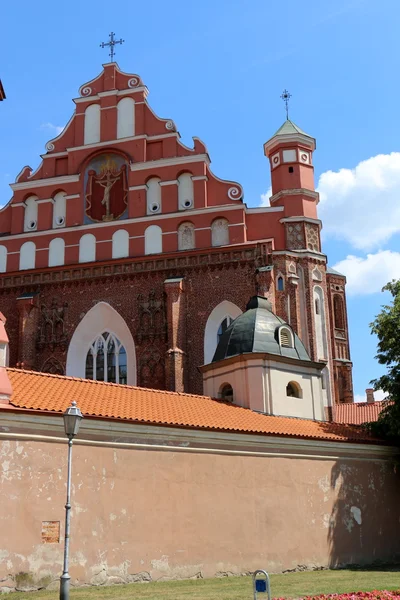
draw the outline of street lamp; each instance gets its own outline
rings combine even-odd
[[[73,401],[70,407],[67,408],[63,415],[65,432],[68,438],[68,464],[67,487],[67,497],[65,507],[66,512],[65,521],[65,535],[64,554],[63,573],[60,579],[60,600],[69,600],[70,582],[70,576],[68,570],[69,566],[70,514],[71,505],[70,501],[71,483],[71,470],[72,450],[73,438],[78,433],[81,421],[83,416],[75,401]]]

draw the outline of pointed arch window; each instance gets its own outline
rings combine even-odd
[[[284,291],[284,280],[282,276],[281,275],[277,277],[277,291]]]
[[[105,331],[94,340],[87,353],[86,360],[86,368],[85,375],[87,379],[123,384],[127,384],[127,360],[126,351],[124,347],[115,335],[109,332]]]
[[[217,342],[218,344],[222,336],[233,321],[234,320],[231,316],[227,315],[221,323],[218,330],[217,335]]]

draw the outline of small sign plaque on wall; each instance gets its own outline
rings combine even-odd
[[[42,543],[60,543],[60,521],[42,521]]]

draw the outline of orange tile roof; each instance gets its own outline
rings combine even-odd
[[[333,416],[333,420],[338,423],[354,424],[359,425],[368,422],[372,422],[377,420],[380,413],[389,402],[386,400],[382,401],[376,401],[372,403],[345,403],[334,406]]]
[[[9,405],[4,405],[3,410],[22,409],[55,413],[62,413],[74,399],[85,416],[100,417],[109,419],[128,420],[132,422],[246,433],[274,435],[336,441],[369,442],[379,442],[368,435],[359,427],[294,418],[263,415],[250,410],[204,396],[155,390],[80,379],[9,368],[7,370],[13,389]]]

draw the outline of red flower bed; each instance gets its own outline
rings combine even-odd
[[[382,590],[384,591],[360,592],[341,594],[332,594],[324,595],[324,594],[313,596],[307,596],[301,599],[304,600],[400,600],[400,590],[392,591]],[[273,600],[285,600],[282,598],[277,598]]]

